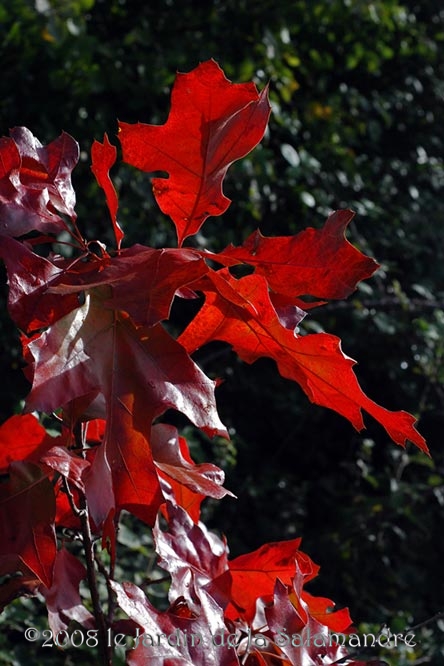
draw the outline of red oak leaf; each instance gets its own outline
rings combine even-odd
[[[41,587],[40,591],[46,602],[48,613],[48,624],[54,635],[61,631],[65,631],[73,619],[86,629],[92,629],[95,625],[93,616],[83,605],[79,592],[79,583],[88,576],[86,569],[78,559],[64,548],[57,552],[55,561],[53,582],[50,588]]]
[[[303,600],[307,605],[311,616],[320,623],[328,627],[333,632],[344,632],[351,626],[352,622],[348,609],[346,608],[334,610],[335,605],[333,601],[327,598],[321,597],[316,597],[304,591],[302,595]]]
[[[160,473],[160,483],[163,496],[166,502],[170,502],[183,508],[188,514],[195,524],[199,523],[201,511],[201,505],[206,495],[191,491],[188,487]],[[162,513],[165,514],[165,508],[163,505],[161,508]]]
[[[104,397],[107,421],[105,437],[85,478],[89,502],[94,521],[98,526],[112,509],[128,508],[145,520],[152,523],[162,500],[158,479],[149,444],[152,420],[169,408],[178,409],[196,425],[211,434],[227,434],[217,414],[214,396],[215,383],[204,375],[175,340],[159,325],[152,327],[136,326],[126,314],[112,311],[104,306],[110,295],[110,288],[98,287],[86,293],[84,305],[64,317],[28,345],[25,354],[32,361],[33,385],[27,400],[27,410],[39,409],[50,412],[79,397],[98,392]]]
[[[348,418],[358,431],[364,427],[362,408],[380,422],[394,442],[404,447],[407,440],[416,444],[422,451],[429,453],[424,439],[415,428],[415,417],[403,411],[392,412],[378,405],[364,394],[352,369],[356,362],[342,353],[340,341],[337,337],[323,333],[299,337],[282,325],[270,300],[267,282],[263,276],[255,274],[237,280],[229,274],[227,269],[211,272],[208,277],[200,282],[199,289],[206,280],[206,300],[202,308],[180,337],[179,341],[190,353],[211,340],[227,341],[244,361],[251,363],[261,357],[268,357],[274,359],[282,376],[299,383],[311,401],[334,410]]]
[[[167,476],[168,482],[175,481],[196,493],[219,499],[227,495],[234,496],[223,487],[225,475],[223,471],[216,466],[210,463],[195,464],[190,457],[186,441],[183,437],[179,437],[177,430],[174,426],[166,424],[156,424],[152,429],[150,441],[154,460],[157,468]]]
[[[54,527],[55,509],[54,491],[50,482],[37,465],[27,462],[13,462],[9,468],[10,480],[0,485],[0,576],[20,570],[26,574],[30,571],[48,588],[52,583],[54,562],[56,555],[56,544]]]
[[[126,311],[136,323],[152,325],[168,318],[173,298],[177,292],[206,274],[209,270],[200,253],[194,250],[173,248],[155,249],[138,245],[132,247],[121,251],[118,256],[91,265],[91,271],[76,265],[71,269],[60,274],[56,283],[50,287],[51,294],[72,295],[97,286],[104,285],[112,286],[112,293],[105,306]]]
[[[148,663],[152,666],[194,666],[198,664],[204,666],[240,666],[236,651],[228,643],[228,631],[224,622],[222,610],[203,588],[198,590],[198,603],[195,610],[191,611],[184,602],[174,604],[166,611],[160,612],[151,604],[142,590],[134,584],[126,582],[122,584],[111,581],[118,605],[139,628],[131,648],[127,653],[127,663],[131,666],[144,666]]]
[[[121,241],[123,240],[124,234],[117,220],[118,200],[116,191],[109,175],[109,170],[115,163],[117,152],[116,148],[110,143],[105,133],[103,144],[95,140],[91,150],[92,164],[91,168],[99,185],[104,191],[113,226],[117,249],[120,249]]]
[[[0,256],[4,261],[7,269],[9,286],[8,307],[10,315],[20,329],[28,334],[50,325],[69,312],[78,307],[79,301],[76,293],[60,295],[50,292],[51,284],[56,282],[64,274],[64,270],[48,260],[34,253],[26,244],[9,237],[0,237]]]
[[[295,586],[292,590],[279,580],[276,581],[272,603],[267,605],[264,610],[270,633],[276,643],[292,664],[303,664],[309,666],[316,666],[326,658],[329,660],[324,663],[331,663],[346,656],[347,651],[331,639],[329,627],[321,622],[311,615],[309,607],[295,588],[300,588],[302,584],[298,579],[301,575],[297,572],[295,578]],[[347,616],[341,615],[341,619],[337,624],[342,627],[341,631],[347,630],[350,626],[348,612]]]
[[[23,235],[33,230],[37,230],[43,233],[56,233],[66,229],[66,224],[56,211],[66,215],[75,220],[75,195],[71,182],[71,173],[79,158],[79,147],[73,138],[65,133],[45,147],[36,139],[27,128],[17,127],[10,131],[11,138],[1,139],[0,147],[0,233],[15,237]]]
[[[240,556],[229,562],[231,585],[230,603],[226,610],[226,616],[234,620],[239,616],[250,624],[255,614],[257,599],[264,597],[271,597],[278,577],[284,584],[291,584],[295,574],[296,563],[305,583],[317,575],[319,568],[308,556],[299,550],[301,538],[292,540],[265,544],[255,551]],[[213,583],[217,585],[217,580]]]
[[[158,521],[153,529],[153,534],[159,559],[158,564],[171,574],[172,580],[169,592],[170,603],[182,595],[192,611],[199,605],[198,591],[222,575],[228,568],[226,543],[214,534],[207,530],[201,522],[197,526],[182,508],[167,502],[168,532],[161,531]]]
[[[178,73],[172,92],[170,113],[167,124],[160,126],[120,123],[119,128],[124,161],[145,171],[167,171],[169,178],[153,178],[153,188],[156,199],[162,211],[171,217],[176,227],[179,246],[187,236],[196,234],[207,217],[224,213],[231,201],[222,194],[222,183],[230,164],[248,154],[262,138],[267,124],[270,111],[266,89],[259,95],[253,83],[234,84],[227,80],[217,64],[212,60],[201,64],[189,74]]]
[[[15,415],[10,418],[0,426],[0,473],[6,473],[9,465],[15,461],[22,461],[27,459],[31,455],[39,456],[39,451],[43,452],[49,449],[54,443],[54,439],[49,437],[45,429],[34,415],[30,414],[24,415]]]
[[[345,230],[354,216],[354,212],[349,210],[340,210],[332,213],[328,218],[323,228],[319,230],[308,228],[294,236],[265,238],[259,231],[252,233],[240,247],[230,246],[218,254],[210,256],[224,265],[232,265],[241,262],[255,267],[255,271],[265,277],[271,290],[276,293],[292,297],[308,295],[319,298],[336,299],[346,298],[354,291],[358,282],[371,276],[378,269],[378,264],[372,259],[362,254],[345,239]]]
[[[86,472],[90,467],[89,461],[60,446],[53,446],[39,458],[39,462],[58,472],[81,490],[84,491],[84,476]]]
[[[6,605],[15,599],[21,596],[32,596],[36,595],[41,585],[41,581],[29,570],[23,565],[20,575],[13,576],[11,577],[0,585],[0,612],[2,612]]]

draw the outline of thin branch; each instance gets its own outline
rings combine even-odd
[[[355,300],[332,301],[322,306],[317,312],[332,312],[340,310],[370,309],[383,310],[392,310],[396,311],[401,310],[412,312],[434,309],[444,309],[444,301],[439,299],[431,299],[409,298],[405,301],[396,296],[391,297],[385,297],[373,299],[367,299],[359,300],[359,306]]]
[[[416,631],[419,629],[429,625],[439,620],[440,619],[444,619],[444,611],[439,611],[433,616],[422,622],[417,624],[412,627],[408,628],[405,633],[411,633]]]
[[[80,519],[83,545],[85,554],[88,587],[90,592],[91,600],[98,633],[98,646],[103,666],[112,666],[112,647],[107,638],[107,623],[102,608],[98,587],[95,564],[94,542],[91,531],[89,519],[89,513],[87,500],[85,494],[79,490],[79,495],[80,507],[76,506],[74,499],[70,490],[68,480],[64,478],[65,487],[66,487],[69,500],[75,514]],[[83,447],[81,427],[77,426],[74,429],[75,440],[81,449]]]

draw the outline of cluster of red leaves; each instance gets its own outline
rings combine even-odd
[[[183,246],[183,240],[197,233],[207,216],[222,214],[230,204],[221,187],[229,165],[252,150],[264,134],[270,111],[266,89],[260,95],[253,84],[231,84],[212,60],[175,79],[170,117],[164,126],[119,124],[123,161],[146,171],[166,171],[169,177],[153,179],[153,193],[162,211],[173,218],[179,247],[156,249],[139,245],[122,249],[123,232],[118,221],[118,198],[109,174],[118,153],[106,137],[92,146],[92,171],[105,194],[117,247],[110,252],[98,241],[86,241],[77,228],[71,173],[78,159],[78,144],[66,133],[45,147],[27,129],[17,128],[0,141],[0,253],[8,273],[10,314],[21,331],[26,372],[32,384],[24,415],[13,417],[0,428],[0,469],[5,479],[0,485],[0,576],[6,577],[0,588],[1,605],[20,594],[40,591],[46,599],[51,627],[56,631],[74,620],[89,628],[95,620],[81,602],[78,583],[87,575],[82,563],[57,542],[58,527],[79,528],[81,511],[87,512],[90,527],[115,558],[115,528],[124,509],[152,526],[161,565],[171,574],[170,610],[160,613],[134,584],[111,582],[119,605],[135,626],[152,635],[180,630],[205,636],[222,636],[219,643],[188,645],[150,648],[150,664],[301,664],[332,663],[346,654],[337,646],[282,646],[273,638],[280,632],[299,634],[347,630],[351,622],[347,611],[330,612],[331,600],[311,597],[302,587],[318,570],[308,557],[299,552],[299,540],[263,546],[259,551],[228,561],[226,544],[207,532],[199,522],[201,500],[208,496],[219,499],[226,495],[223,472],[211,464],[194,464],[185,440],[173,426],[157,421],[168,409],[178,410],[206,434],[228,436],[216,410],[215,383],[201,371],[189,354],[214,339],[227,342],[247,364],[263,356],[274,359],[281,375],[296,381],[311,400],[345,415],[358,430],[364,428],[362,409],[379,421],[396,444],[404,445],[408,439],[427,453],[426,443],[414,426],[414,416],[381,408],[363,393],[353,371],[354,361],[343,354],[339,339],[328,334],[301,335],[298,326],[308,310],[330,299],[345,298],[378,268],[374,260],[363,255],[346,240],[345,231],[354,214],[348,210],[332,212],[322,230],[308,229],[292,237],[267,238],[255,231],[242,245],[214,253]],[[200,311],[176,340],[165,327],[174,298],[190,299],[200,295],[205,301]],[[51,437],[31,412],[57,413],[63,425],[59,436]],[[54,255],[50,246],[62,232],[70,234],[75,256]],[[128,655],[128,664],[146,664],[147,646],[142,644]],[[240,264],[252,268],[250,274],[236,279],[230,269]],[[167,519],[168,532],[160,531],[158,517],[161,507]],[[235,650],[224,638],[235,635]]]

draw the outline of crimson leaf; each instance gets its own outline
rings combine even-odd
[[[251,363],[261,357],[268,357],[275,360],[282,376],[298,382],[312,402],[333,409],[350,420],[358,431],[364,427],[362,408],[382,424],[391,438],[398,444],[404,446],[407,440],[411,441],[424,451],[429,452],[425,440],[414,427],[415,417],[403,411],[392,412],[378,405],[364,394],[352,369],[355,362],[342,353],[339,339],[329,334],[321,333],[313,335],[298,336],[282,325],[270,300],[267,282],[263,276],[255,274],[238,279],[233,278],[226,269],[210,273],[206,283],[202,281],[205,290],[206,300],[201,310],[179,338],[180,342],[190,353],[211,340],[227,341],[244,361]]]
[[[231,163],[249,153],[261,139],[264,133],[270,112],[266,89],[259,95],[253,83],[233,84],[227,80],[219,66],[212,60],[201,64],[189,74],[178,74],[172,91],[171,110],[167,123],[161,126],[119,123],[119,138],[122,145],[124,161],[147,172],[163,170],[169,173],[169,179],[153,178],[154,195],[162,211],[171,217],[176,227],[179,245],[187,237],[196,233],[208,216],[221,215],[231,203],[222,193],[222,182]]]

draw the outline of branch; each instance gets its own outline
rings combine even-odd
[[[112,647],[107,639],[107,623],[102,608],[98,587],[95,564],[95,560],[94,543],[90,527],[88,505],[85,494],[79,490],[80,506],[76,506],[72,493],[69,487],[68,480],[64,477],[64,483],[72,509],[79,519],[81,524],[81,530],[86,562],[87,578],[98,635],[98,644],[103,666],[112,666]],[[80,427],[76,426],[74,430],[76,442],[83,449],[82,433]]]
[[[346,301],[333,301],[324,305],[316,312],[332,312],[340,310],[372,309],[381,310],[392,310],[396,311],[401,310],[412,312],[427,310],[444,309],[444,301],[437,299],[406,298],[406,300],[401,299],[397,296],[385,297],[377,299],[364,299],[358,301],[359,305],[354,299]]]

